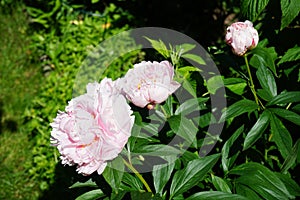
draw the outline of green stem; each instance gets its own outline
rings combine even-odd
[[[244,57],[248,73],[250,81],[250,88],[254,96],[255,100],[255,102],[256,102],[258,106],[260,106],[259,101],[259,100],[256,93],[254,84],[250,69],[246,53],[243,57]]]
[[[151,192],[153,195],[153,193],[151,189],[148,184],[139,172],[134,168],[132,164],[128,162],[124,159],[123,160],[123,161],[128,168],[139,178],[146,188],[147,192]]]

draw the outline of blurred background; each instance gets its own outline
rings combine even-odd
[[[73,190],[67,188],[78,179],[85,179],[81,175],[77,175],[73,167],[62,167],[58,162],[59,158],[55,148],[50,147],[49,139],[51,130],[49,124],[56,115],[57,110],[63,110],[67,103],[72,97],[72,85],[78,69],[88,53],[102,41],[111,36],[120,32],[134,28],[150,26],[173,29],[189,36],[200,43],[212,56],[215,60],[222,73],[231,73],[222,68],[227,58],[220,56],[220,52],[230,52],[224,41],[226,27],[236,21],[245,21],[240,12],[240,1],[230,0],[206,0],[200,1],[184,0],[151,1],[139,0],[117,0],[113,1],[103,0],[51,0],[47,1],[37,0],[0,0],[0,119],[0,199],[74,199],[83,190]],[[255,26],[259,29],[260,37],[268,37],[270,45],[279,47],[276,51],[281,54],[296,44],[300,44],[299,17],[295,19],[291,25],[279,33],[281,15],[279,1],[271,1],[266,10],[256,22]],[[128,55],[114,61],[109,69],[102,75],[114,78],[121,76],[132,64],[148,58],[144,51],[134,51]],[[125,44],[113,44],[124,48]]]

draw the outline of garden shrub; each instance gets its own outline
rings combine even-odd
[[[55,28],[48,29],[42,28],[38,31],[34,33],[33,38],[34,43],[32,47],[40,58],[41,68],[44,74],[44,79],[40,84],[40,91],[31,104],[26,110],[24,114],[25,124],[26,129],[31,135],[34,146],[32,150],[33,158],[31,162],[26,163],[26,167],[29,171],[29,175],[41,180],[41,190],[47,189],[53,182],[55,174],[55,167],[58,161],[58,156],[54,147],[50,147],[50,128],[49,124],[56,115],[57,110],[63,110],[69,100],[72,99],[74,82],[77,73],[87,57],[91,57],[92,52],[97,52],[97,57],[106,53],[104,52],[95,51],[103,40],[129,28],[125,23],[123,27],[118,28],[113,26],[114,20],[118,19],[120,15],[112,3],[101,13],[84,13],[75,10],[76,6],[64,4],[54,10],[51,17],[57,19]],[[132,64],[143,57],[143,53],[138,50],[122,56],[118,59],[111,61],[110,66],[100,66],[96,62],[94,67],[99,69],[104,68],[103,74],[115,78],[119,76],[132,66]],[[44,11],[30,7],[32,17],[34,22],[43,25],[47,28],[49,23],[53,23],[53,19],[45,18],[41,15]],[[127,47],[126,43],[135,44],[130,38],[123,40],[117,44],[121,48]],[[33,10],[36,14],[32,14]],[[113,19],[110,15],[114,15]],[[116,44],[108,44],[114,46]]]

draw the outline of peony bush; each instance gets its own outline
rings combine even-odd
[[[243,0],[241,9],[249,20],[242,22],[234,22],[226,28],[224,42],[229,45],[222,49],[210,52],[218,62],[218,67],[227,67],[219,74],[214,71],[210,60],[205,53],[201,54],[193,43],[169,44],[162,39],[152,39],[145,37],[159,54],[161,59],[155,59],[135,64],[121,77],[117,77],[114,81],[107,77],[95,83],[88,83],[86,93],[73,98],[64,111],[59,111],[52,124],[51,143],[58,148],[63,165],[76,165],[78,173],[85,175],[86,179],[82,179],[70,186],[72,190],[82,187],[89,191],[80,195],[77,199],[173,199],[177,200],[226,199],[254,200],[259,199],[297,199],[300,195],[299,177],[296,173],[299,167],[300,140],[297,134],[300,123],[300,109],[299,74],[296,81],[291,78],[293,72],[299,72],[299,46],[294,46],[282,53],[269,44],[269,40],[261,32],[257,20],[268,3],[259,1],[255,4],[251,1]],[[285,2],[281,1],[283,15],[282,28],[288,26],[286,15]],[[294,80],[294,85],[288,88],[283,82],[287,79]],[[247,12],[248,8],[254,12]],[[226,98],[226,103],[221,101]]]

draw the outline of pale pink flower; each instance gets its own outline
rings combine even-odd
[[[227,28],[227,32],[225,37],[226,43],[230,45],[234,54],[241,56],[245,54],[247,50],[251,49],[257,46],[259,39],[257,30],[254,28],[252,22],[251,22],[247,20],[244,22],[237,22],[232,24]]]
[[[101,174],[107,165],[107,161],[112,160],[117,157],[127,142],[130,135],[134,120],[129,106],[126,101],[125,97],[116,90],[115,83],[110,79],[105,78],[100,83],[89,83],[87,86],[87,93],[84,94],[71,100],[66,108],[66,112],[58,112],[57,116],[51,124],[52,128],[51,135],[51,143],[58,148],[61,155],[61,159],[63,164],[73,165],[77,164],[77,171],[87,176],[95,171]]]
[[[120,84],[122,84],[122,88],[125,95],[132,103],[139,107],[143,107],[147,106],[148,110],[154,108],[154,105],[161,103],[167,99],[169,95],[173,93],[180,87],[179,83],[173,80],[174,72],[174,68],[168,61],[156,62],[157,61],[151,62],[142,61],[142,62],[134,65],[134,68],[128,71],[123,79],[121,79]]]

